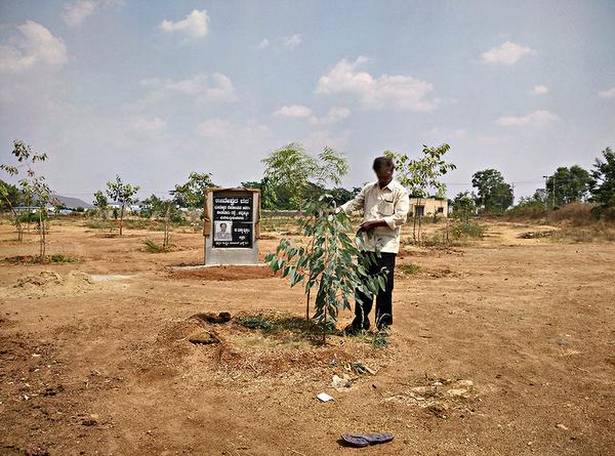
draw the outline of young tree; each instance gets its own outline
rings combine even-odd
[[[265,168],[264,176],[267,180],[274,202],[278,208],[289,209],[301,208],[305,200],[305,193],[309,179],[313,176],[316,168],[316,161],[306,153],[302,145],[297,143],[291,143],[273,152],[267,157],[263,161]]]
[[[302,145],[297,143],[291,143],[273,152],[263,160],[265,167],[265,175],[263,181],[266,185],[268,200],[268,205],[281,209],[302,209],[308,199],[319,193],[317,188],[323,188],[329,184],[339,185],[343,176],[347,173],[349,168],[345,156],[326,146],[315,159],[307,153]]]
[[[559,167],[553,175],[548,178],[546,183],[547,195],[547,201],[551,203],[552,208],[565,205],[572,202],[585,200],[588,194],[591,177],[589,172],[578,165],[574,165],[569,168],[565,167]]]
[[[604,215],[609,214],[615,218],[615,152],[608,146],[602,153],[604,160],[597,158],[594,164],[594,168],[591,173],[590,191],[591,195],[590,200],[598,204],[597,211],[598,215]]]
[[[94,193],[93,205],[96,209],[96,210],[104,221],[107,217],[108,205],[108,199],[102,191],[98,191]]]
[[[164,199],[157,197],[154,193],[148,198],[143,201],[142,215],[149,217],[163,218],[164,235],[162,247],[165,251],[170,245],[170,224],[173,219],[180,219],[180,214],[178,210],[177,205],[174,199]]]
[[[408,155],[388,151],[384,154],[393,159],[395,163],[396,172],[400,183],[407,188],[411,197],[418,198],[418,204],[420,207],[422,198],[428,198],[430,190],[434,191],[436,198],[444,198],[446,193],[446,186],[441,180],[442,177],[457,167],[454,164],[446,162],[442,157],[451,149],[447,143],[436,147],[429,147],[423,144],[422,154],[421,158],[414,160],[410,159]],[[415,209],[413,219],[413,237],[414,241],[420,243],[421,239],[422,214],[418,214]]]
[[[135,197],[140,187],[129,184],[128,183],[124,184],[119,175],[117,175],[115,181],[111,181],[107,182],[106,194],[110,200],[120,205],[119,216],[119,234],[122,235],[123,231],[123,223],[125,208],[136,202],[136,198]]]
[[[56,200],[53,196],[51,189],[45,181],[45,177],[37,174],[34,168],[34,163],[46,161],[47,157],[46,153],[38,154],[32,150],[31,146],[20,140],[15,140],[13,144],[13,148],[12,155],[17,159],[17,165],[12,165],[4,164],[0,165],[1,169],[11,176],[19,176],[21,171],[24,171],[23,176],[18,182],[20,193],[24,201],[28,203],[28,208],[33,205],[37,207],[36,213],[37,217],[37,231],[39,235],[39,258],[42,263],[46,258],[46,236],[48,231],[47,224],[48,217],[47,208],[50,204],[54,204]],[[14,217],[19,239],[23,239],[23,229],[18,215],[13,206],[11,206]],[[5,196],[4,199],[5,203],[11,204],[9,199]],[[6,192],[0,189],[0,193],[4,196]]]
[[[206,189],[216,185],[212,182],[211,173],[205,173],[191,172],[186,183],[179,185],[175,185],[175,189],[170,192],[173,196],[175,203],[181,207],[193,209],[202,209],[204,206],[206,195]]]
[[[306,318],[310,319],[310,293],[312,288],[316,288],[315,308],[316,312],[314,317],[323,329],[323,343],[328,328],[335,326],[340,309],[350,309],[350,299],[357,289],[369,296],[373,296],[386,287],[384,273],[373,276],[368,275],[369,264],[376,259],[368,254],[364,263],[357,263],[352,259],[364,253],[357,243],[360,239],[353,241],[347,234],[351,229],[350,219],[344,212],[334,215],[331,208],[331,195],[323,195],[318,201],[306,204],[306,215],[301,222],[303,234],[309,240],[307,245],[294,245],[287,239],[282,239],[275,252],[267,255],[265,259],[274,272],[282,271],[282,277],[288,277],[291,287],[304,282],[306,298]]]
[[[452,202],[453,213],[453,217],[458,219],[464,222],[468,222],[469,218],[475,215],[476,209],[475,198],[468,192],[459,192],[455,197]]]
[[[486,213],[502,213],[513,204],[513,194],[512,187],[504,181],[503,175],[497,170],[493,169],[487,169],[477,172],[472,176],[472,186],[477,189],[478,196],[477,201],[478,206],[483,208]]]

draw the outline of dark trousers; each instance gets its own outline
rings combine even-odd
[[[376,297],[376,312],[375,321],[378,328],[384,325],[392,325],[393,321],[392,314],[392,294],[394,286],[394,273],[396,253],[381,252],[379,257],[375,257],[375,262],[369,265],[368,271],[370,275],[378,274],[382,268],[386,268],[386,290],[380,291]],[[357,290],[356,295],[362,302],[355,300],[355,317],[353,321],[353,326],[366,329],[369,327],[369,317],[373,304],[373,297],[368,296]],[[358,259],[365,264],[365,257]]]

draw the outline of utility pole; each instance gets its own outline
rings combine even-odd
[[[556,195],[556,181],[555,176],[554,174],[552,182],[553,188],[552,194],[553,192],[552,203],[552,207],[553,211],[555,209]]]

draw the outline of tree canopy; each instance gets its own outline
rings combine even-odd
[[[574,165],[569,168],[565,167],[558,167],[554,174],[548,177],[546,184],[547,196],[547,202],[555,207],[562,206],[577,201],[582,201],[586,199],[588,195],[591,178],[590,173],[579,165]]]
[[[472,180],[472,185],[477,191],[477,203],[486,213],[499,213],[503,212],[512,205],[514,200],[512,188],[509,184],[505,182],[504,178],[500,171],[493,169],[487,169],[474,173]]]
[[[194,209],[199,208],[203,208],[206,195],[206,189],[215,186],[212,180],[212,173],[207,173],[191,172],[186,183],[175,185],[175,186],[171,193],[177,205],[181,207]]]
[[[291,143],[274,151],[263,160],[265,167],[264,178],[260,185],[263,195],[263,207],[270,209],[301,209],[307,201],[321,194],[320,190],[331,184],[339,185],[343,176],[347,173],[349,168],[346,157],[342,154],[326,146],[315,158],[309,155],[300,143]]]
[[[608,210],[613,214],[615,207],[615,152],[608,146],[602,153],[603,159],[597,158],[594,164],[594,168],[591,172],[591,180],[589,185],[591,194],[590,200],[598,204],[599,212],[604,212]]]

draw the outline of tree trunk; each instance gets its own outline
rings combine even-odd
[[[309,289],[307,293],[306,306],[306,320],[309,321],[310,319],[310,297],[311,289]]]
[[[322,341],[323,345],[326,344],[326,340],[327,322],[327,313],[328,303],[325,303],[324,311],[323,330],[323,339]]]
[[[46,245],[45,231],[44,220],[42,215],[42,209],[39,209],[39,243],[40,241],[39,251],[40,261],[43,262],[45,261]]]
[[[119,233],[120,236],[122,236],[123,230],[123,223],[124,209],[124,205],[121,206],[120,214]]]
[[[164,233],[163,248],[166,250],[169,244],[169,220],[170,206],[167,206],[164,222]]]

